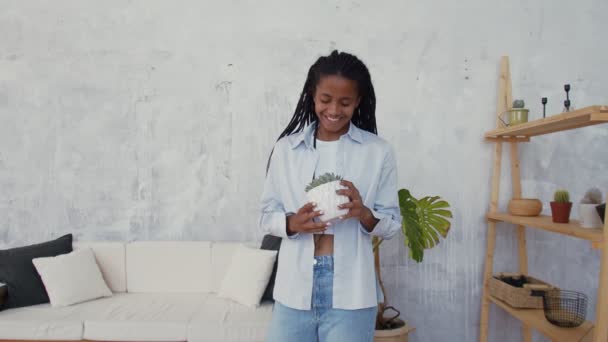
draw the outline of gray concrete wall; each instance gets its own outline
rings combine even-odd
[[[378,99],[377,118],[380,134],[397,148],[400,185],[417,195],[440,194],[454,206],[453,228],[447,240],[427,253],[422,265],[408,260],[401,236],[382,245],[383,272],[390,300],[417,329],[410,341],[473,341],[477,340],[486,228],[483,217],[488,208],[493,146],[482,139],[483,133],[494,127],[499,56],[510,55],[514,98],[525,98],[533,120],[541,117],[540,97],[549,97],[548,114],[562,111],[563,83],[571,83],[573,105],[608,104],[608,49],[604,43],[606,0],[556,1],[299,1],[11,1],[1,0],[0,17],[0,246],[14,246],[40,241],[71,231],[80,240],[259,240],[256,223],[266,159],[275,139],[290,119],[310,65],[318,56],[336,48],[356,53],[370,67]],[[523,195],[549,201],[556,187],[567,187],[575,201],[592,185],[608,191],[607,125],[538,138],[521,147]],[[528,231],[530,273],[562,287],[586,292],[592,300],[588,316],[594,317],[599,253],[582,241],[535,231]],[[499,226],[495,271],[517,270],[515,230]],[[519,324],[496,307],[491,308],[490,341],[520,341]],[[503,169],[501,209],[510,197],[509,168]]]

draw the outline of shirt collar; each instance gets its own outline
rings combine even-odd
[[[314,122],[305,127],[305,129],[299,134],[295,135],[290,146],[294,149],[298,146],[303,142],[307,148],[313,148],[314,130],[316,122]],[[346,134],[349,138],[358,143],[362,143],[363,135],[360,128],[357,127],[351,122],[349,126],[349,130]]]

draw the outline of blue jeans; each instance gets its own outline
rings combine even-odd
[[[342,342],[346,341],[359,342],[372,342],[374,336],[377,307],[354,310],[332,309],[333,291],[333,256],[317,256],[315,260],[313,279],[312,305],[311,310],[298,310],[287,307],[278,302],[275,302],[267,340],[269,342]]]

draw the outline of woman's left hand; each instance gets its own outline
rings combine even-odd
[[[335,191],[337,194],[347,196],[350,200],[350,202],[337,206],[341,209],[349,209],[348,213],[340,218],[343,219],[355,218],[359,220],[368,231],[372,231],[378,220],[373,215],[370,209],[363,205],[361,196],[358,190],[351,181],[342,180],[340,184],[348,188]]]

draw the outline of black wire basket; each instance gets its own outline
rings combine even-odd
[[[557,326],[562,327],[571,328],[580,326],[585,321],[587,308],[588,297],[584,294],[579,292],[565,290],[555,289],[544,292],[543,299],[544,315],[549,322]]]

